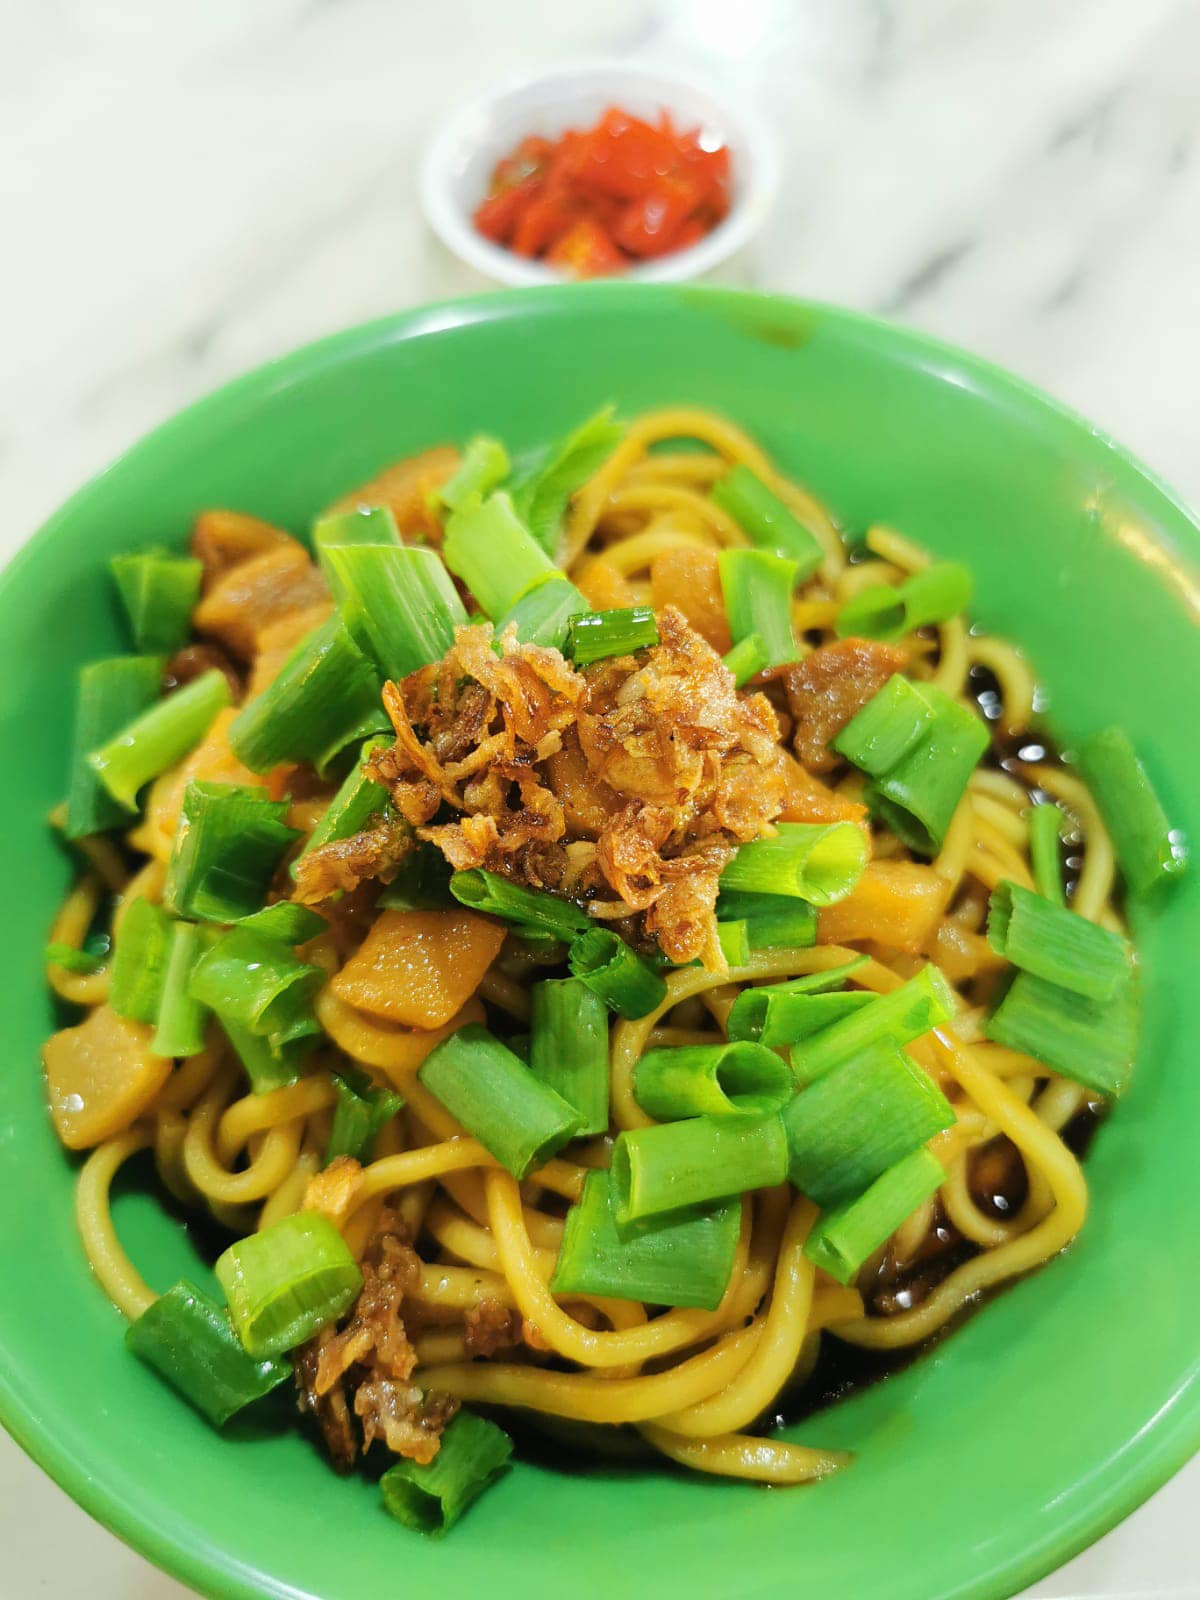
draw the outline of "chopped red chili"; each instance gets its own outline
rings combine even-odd
[[[727,146],[707,147],[699,129],[678,131],[665,110],[654,124],[611,106],[592,129],[568,131],[553,141],[538,135],[525,136],[494,168],[488,194],[474,212],[475,227],[488,239],[521,255],[542,260],[576,278],[607,275],[698,242],[725,217],[729,208],[730,161]]]

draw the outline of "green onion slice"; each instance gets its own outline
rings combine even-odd
[[[343,614],[352,631],[366,640],[382,671],[389,679],[398,680],[425,665],[439,660],[453,646],[455,628],[466,624],[466,611],[440,557],[433,550],[386,544],[345,544],[329,544],[324,553],[325,564],[336,580],[335,591],[341,593]]]
[[[585,597],[565,576],[548,577],[518,598],[496,622],[495,629],[497,637],[515,623],[519,642],[561,650],[565,648],[572,620],[590,612],[591,608]]]
[[[920,1148],[881,1175],[864,1193],[820,1215],[804,1246],[804,1254],[841,1283],[848,1283],[867,1260],[926,1199],[945,1181],[945,1171],[928,1149]]]
[[[578,979],[573,977],[536,982],[531,989],[531,1033],[529,1064],[534,1076],[574,1108],[579,1120],[577,1136],[589,1136],[605,1132],[609,1121],[609,1046],[608,1015],[603,1000]]]
[[[188,922],[174,922],[170,928],[170,939],[155,1020],[156,1028],[151,1048],[156,1055],[184,1058],[197,1054],[205,1047],[205,1031],[208,1020],[208,1008],[191,995],[190,986],[195,966],[207,948],[210,930]]]
[[[301,834],[286,825],[287,801],[270,802],[265,790],[191,780],[185,790],[180,819],[169,859],[163,897],[165,906],[178,915],[219,922],[234,922],[261,909],[268,889],[285,851]]]
[[[128,810],[114,799],[89,760],[91,752],[100,747],[157,701],[161,691],[164,662],[160,656],[123,656],[84,666],[79,675],[67,800],[66,837],[73,840],[128,823]]]
[[[726,549],[720,552],[718,560],[721,585],[734,645],[756,635],[765,649],[768,666],[774,667],[796,661],[798,652],[791,620],[791,602],[798,571],[796,562],[767,550]]]
[[[973,587],[969,569],[957,562],[938,562],[920,570],[898,587],[886,584],[875,585],[862,590],[843,606],[837,618],[836,631],[841,637],[856,636],[893,642],[923,626],[943,622],[963,611],[970,603]]]
[[[513,499],[517,512],[542,548],[552,556],[557,554],[564,517],[569,501],[598,470],[614,451],[624,435],[625,428],[613,418],[613,409],[610,405],[595,413],[563,439],[540,451],[533,462],[521,471],[513,488]]]
[[[434,1536],[444,1534],[507,1466],[513,1448],[511,1439],[497,1425],[461,1409],[444,1430],[436,1456],[426,1465],[402,1457],[380,1477],[380,1490],[386,1510],[407,1528]]]
[[[1062,1075],[1106,1095],[1119,1095],[1127,1087],[1135,1061],[1138,1027],[1138,993],[1133,971],[1128,971],[1109,999],[1093,1000],[1029,972],[1019,972],[984,1027],[986,1038],[1029,1056]]]
[[[779,553],[796,564],[796,582],[801,582],[818,569],[824,557],[823,548],[818,539],[751,469],[740,462],[712,488],[712,497],[739,525],[757,547]]]
[[[667,992],[665,980],[623,940],[611,930],[593,926],[572,941],[568,957],[571,972],[597,994],[607,1007],[627,1019],[637,1019],[652,1011],[665,1000]]]
[[[468,1024],[441,1042],[426,1059],[417,1073],[423,1086],[472,1133],[509,1172],[521,1180],[576,1135],[581,1117],[574,1107],[535,1075],[515,1054],[479,1024]]]
[[[484,869],[469,869],[453,873],[449,885],[451,894],[462,904],[473,910],[497,916],[507,921],[543,931],[561,939],[570,939],[574,934],[592,927],[592,921],[581,908],[563,897],[517,884]]]
[[[190,753],[203,738],[220,710],[231,703],[230,685],[223,672],[214,668],[148,708],[89,755],[90,764],[112,797],[130,813],[137,809],[137,795],[143,786]]]
[[[237,927],[217,938],[195,965],[190,983],[190,995],[226,1019],[231,1019],[277,1047],[311,1032],[311,999],[326,978],[323,969],[302,963],[288,946],[244,927]]]
[[[1089,998],[1103,1000],[1111,997],[1128,974],[1129,960],[1124,941],[1118,935],[1010,881],[1002,879],[990,896],[987,924],[987,939],[995,952],[1018,967]]]
[[[227,1299],[232,1323],[247,1353],[258,1358],[276,1356],[299,1345],[347,1311],[362,1288],[362,1275],[341,1235],[331,1221],[321,1213],[301,1210],[235,1242],[218,1258],[214,1270]]]
[[[499,490],[480,504],[470,504],[452,514],[447,522],[443,550],[446,565],[465,584],[485,614],[495,620],[505,615],[528,591],[541,582],[562,575],[518,515],[508,494]]]
[[[645,1113],[662,1122],[708,1114],[742,1115],[781,1111],[796,1092],[796,1081],[789,1067],[775,1051],[747,1040],[708,1046],[702,1045],[659,1048],[644,1054],[634,1071],[634,1095]]]
[[[736,999],[726,1019],[726,1033],[731,1040],[747,1040],[772,1046],[796,1041],[786,1036],[795,1014],[803,1012],[805,998],[837,989],[869,959],[864,955],[835,967],[820,970],[787,981],[743,989]],[[795,1035],[796,1039],[807,1036],[802,1032]]]
[[[702,1116],[621,1132],[613,1147],[611,1172],[619,1228],[782,1182],[788,1163],[787,1140],[779,1114]]]
[[[483,498],[506,479],[510,471],[510,460],[502,443],[492,436],[478,435],[468,441],[457,469],[436,493],[436,499],[452,511],[459,510],[469,503]]]
[[[172,943],[172,922],[161,908],[139,897],[129,905],[121,922],[114,953],[109,1000],[110,1007],[121,1016],[145,1023],[156,1021]]]
[[[284,1357],[256,1359],[247,1353],[233,1331],[228,1314],[188,1281],[181,1281],[152,1303],[126,1330],[125,1346],[158,1373],[217,1429],[245,1407],[266,1396],[291,1376],[291,1365]]]
[[[631,654],[638,650],[655,645],[660,641],[653,609],[646,605],[605,611],[591,611],[573,618],[570,625],[568,651],[576,666],[583,667],[603,659]]]
[[[609,1171],[593,1171],[586,1176],[580,1200],[568,1212],[556,1269],[549,1288],[554,1295],[599,1295],[657,1305],[716,1309],[728,1287],[740,1230],[742,1207],[739,1199],[688,1210],[625,1230],[618,1227],[616,1201]]]
[[[199,597],[203,568],[198,559],[153,550],[140,553],[116,555],[109,563],[137,651],[168,654],[178,649],[188,637],[191,614]]]
[[[742,845],[721,874],[721,891],[794,896],[817,906],[828,906],[846,897],[858,882],[867,863],[868,847],[864,831],[855,823],[846,821],[827,824],[779,823],[774,837],[756,839]]]
[[[767,647],[760,633],[752,633],[741,639],[723,658],[724,664],[733,675],[736,687],[741,688],[747,681],[766,669],[769,663]]]
[[[337,1098],[330,1133],[325,1152],[325,1166],[338,1157],[359,1158],[370,1151],[376,1137],[384,1126],[404,1105],[403,1097],[392,1090],[375,1087],[364,1073],[348,1068],[333,1078]]]
[[[890,993],[874,997],[872,1002],[798,1043],[791,1052],[792,1066],[802,1082],[810,1082],[844,1061],[851,1060],[880,1041],[888,1038],[898,1045],[905,1045],[952,1018],[955,1012],[955,993],[938,969],[930,963],[922,971]]]
[[[1180,830],[1172,828],[1141,761],[1124,731],[1114,725],[1085,740],[1079,751],[1080,766],[1101,813],[1129,888],[1134,895],[1143,895],[1184,872],[1187,862],[1187,844]]]
[[[751,950],[766,948],[800,949],[816,944],[817,928],[817,909],[809,902],[794,898],[789,895],[746,893],[731,890],[723,886],[718,899],[717,912],[719,922],[734,921],[743,923]]]

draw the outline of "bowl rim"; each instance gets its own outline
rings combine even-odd
[[[0,570],[0,596],[21,582],[26,563],[57,537],[60,525],[125,461],[189,429],[195,421],[267,385],[272,393],[305,381],[315,373],[387,345],[478,323],[567,314],[609,301],[646,304],[667,299],[760,319],[765,308],[802,322],[825,319],[869,337],[881,338],[920,358],[937,381],[968,378],[979,393],[1031,407],[1082,430],[1141,478],[1174,527],[1157,535],[1168,546],[1180,535],[1185,548],[1171,551],[1194,568],[1200,558],[1200,519],[1167,483],[1104,430],[1026,380],[949,343],[891,321],[829,303],[749,290],[605,280],[586,284],[557,283],[518,292],[510,289],[438,302],[383,316],[319,338],[235,377],[168,417],[91,476],[29,537]],[[1093,1496],[1075,1514],[954,1589],[953,1600],[1004,1600],[1085,1550],[1141,1505],[1200,1450],[1200,1357],[1176,1379],[1172,1396],[1089,1480]],[[18,1390],[0,1364],[0,1423],[23,1451],[89,1515],[161,1569],[216,1600],[261,1600],[266,1592],[242,1563],[219,1550],[179,1544],[145,1521],[41,1428],[35,1402]]]
[[[745,246],[763,225],[774,203],[779,183],[779,162],[775,138],[753,107],[700,73],[683,72],[651,60],[642,61],[613,58],[567,59],[533,70],[516,70],[450,108],[435,126],[420,154],[417,176],[418,197],[427,222],[444,246],[462,261],[493,280],[509,286],[546,286],[570,281],[541,262],[523,258],[479,235],[452,191],[447,172],[469,130],[497,106],[518,95],[572,82],[612,78],[661,85],[666,98],[667,86],[711,100],[729,124],[728,132],[749,154],[750,187],[734,196],[729,212],[719,225],[695,244],[631,268],[619,277],[626,283],[682,282],[709,272]]]

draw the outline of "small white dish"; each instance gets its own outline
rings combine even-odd
[[[778,165],[773,138],[753,112],[694,79],[628,61],[610,60],[564,65],[534,74],[503,80],[482,95],[458,107],[438,126],[424,152],[419,171],[420,200],[428,222],[445,245],[462,260],[491,279],[510,285],[535,285],[559,280],[561,275],[540,262],[521,257],[484,238],[473,226],[472,213],[486,194],[494,165],[528,133],[554,138],[572,127],[592,127],[610,104],[652,121],[665,108],[681,128],[698,127],[730,149],[731,205],[727,218],[695,245],[630,268],[623,278],[644,281],[679,281],[702,277],[743,249],[764,222],[774,199],[778,181]]]

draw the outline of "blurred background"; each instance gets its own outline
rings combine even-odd
[[[390,311],[488,286],[432,237],[417,205],[417,158],[442,115],[504,74],[576,58],[619,56],[697,75],[754,105],[778,143],[782,179],[776,206],[751,249],[719,278],[850,305],[930,331],[1000,362],[1076,407],[1139,454],[1193,505],[1200,503],[1194,384],[1200,358],[1200,5],[1191,0],[565,0],[206,0],[202,7],[138,0],[6,0],[0,11],[0,185],[7,219],[0,259],[0,470],[4,491],[2,560],[80,483],[155,424],[227,378],[322,334]],[[162,1600],[185,1593],[100,1532],[5,1441],[0,1441],[0,1594]],[[1186,1514],[1197,1505],[1200,1471],[1195,1465],[1108,1539],[1032,1592],[1040,1597],[1196,1597],[1200,1584]]]

